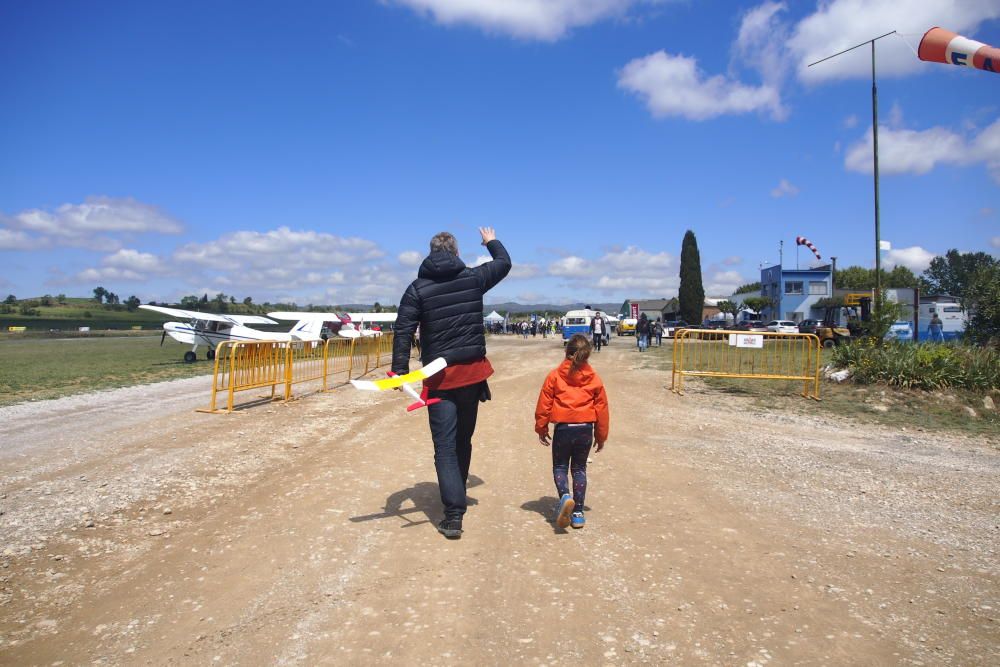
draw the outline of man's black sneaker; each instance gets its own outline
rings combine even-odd
[[[444,519],[438,523],[437,528],[439,532],[449,539],[459,539],[463,531],[461,519]]]

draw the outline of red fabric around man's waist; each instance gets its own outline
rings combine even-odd
[[[482,382],[492,375],[494,370],[486,357],[474,361],[450,365],[438,373],[423,381],[424,387],[433,390],[441,390],[454,389]]]

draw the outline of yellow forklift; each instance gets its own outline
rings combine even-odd
[[[836,303],[831,303],[825,308],[823,321],[816,327],[815,334],[819,337],[822,347],[831,348],[837,345],[848,343],[861,332],[862,323],[870,321],[871,315],[872,296],[868,293],[848,293],[841,299],[835,299]]]

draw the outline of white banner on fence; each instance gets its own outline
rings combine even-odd
[[[729,334],[729,345],[738,347],[739,348],[754,348],[761,349],[763,348],[764,336],[760,334]]]

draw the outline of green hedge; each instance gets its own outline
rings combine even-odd
[[[928,390],[952,387],[978,391],[1000,390],[1000,353],[995,349],[974,347],[956,344],[934,344],[891,343],[879,346],[869,341],[858,341],[849,345],[839,346],[833,350],[832,362],[835,367],[851,369],[853,381],[865,384],[885,383],[892,386]]]

